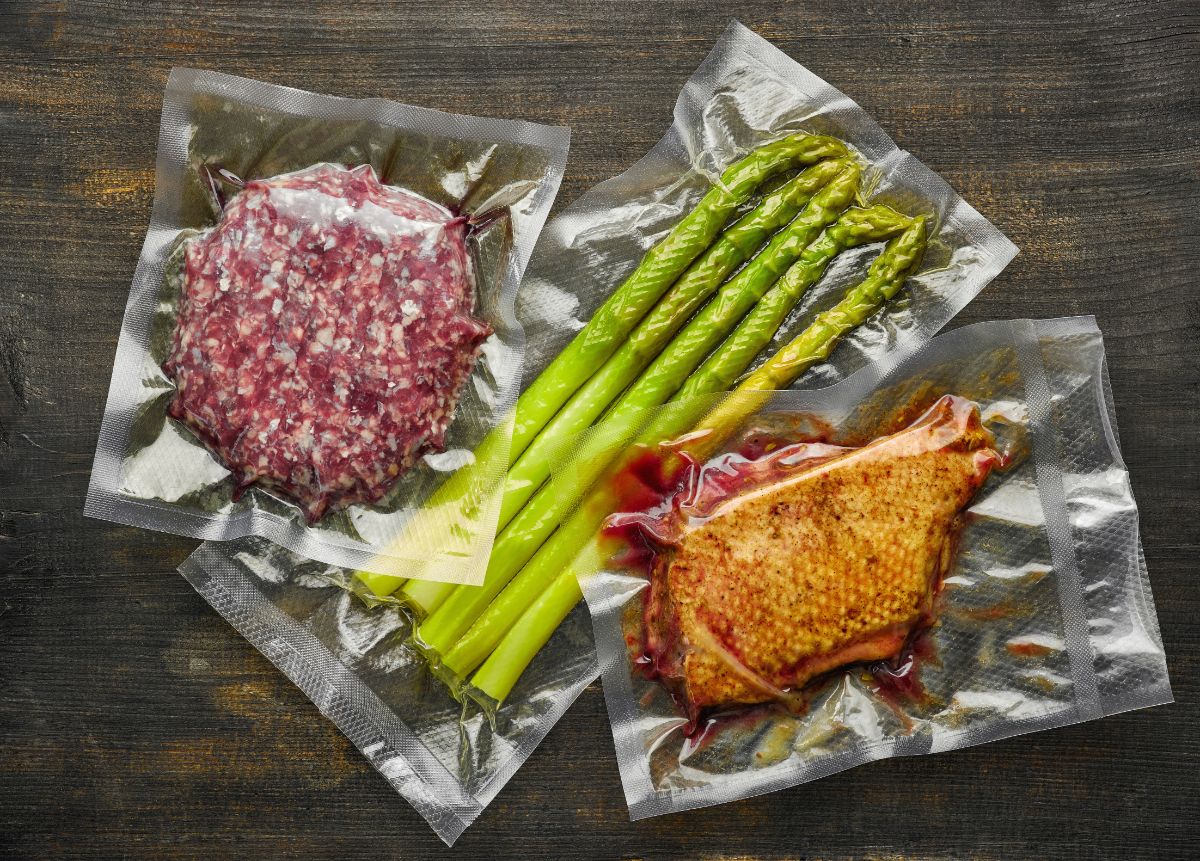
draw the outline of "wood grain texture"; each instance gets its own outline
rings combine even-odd
[[[0,535],[0,857],[627,858],[1186,858],[1200,842],[1200,627],[1200,483],[1197,479],[1200,291],[1200,8],[1190,2],[898,2],[488,3],[302,2],[134,3],[0,2]],[[1105,334],[1124,451],[1142,513],[1143,535],[1178,704],[946,755],[878,763],[792,790],[699,812],[628,823],[599,688],[591,687],[476,824],[448,853],[427,826],[293,686],[210,610],[174,570],[195,543],[82,518],[81,509],[128,285],[149,217],[161,90],[171,65],[194,65],[345,96],[375,95],[456,111],[571,125],[574,144],[558,207],[637,160],[663,134],[677,91],[734,15],[859,101],[899,142],[944,176],[1022,248],[1022,256],[956,320],[1095,313]]]

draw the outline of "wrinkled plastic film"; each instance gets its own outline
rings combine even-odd
[[[870,202],[890,203],[904,213],[929,215],[933,221],[927,261],[905,291],[835,351],[828,362],[796,382],[799,389],[859,376],[865,363],[889,360],[924,343],[987,284],[1017,252],[1010,242],[913,157],[899,150],[861,108],[740,25],[734,23],[680,94],[670,130],[646,156],[624,173],[587,191],[542,230],[518,297],[515,311],[527,337],[522,379],[526,386],[556,356],[653,244],[684,216],[732,161],[760,145],[799,130],[830,134],[848,143],[865,169],[864,194]],[[424,671],[402,650],[386,684],[345,645],[354,635],[307,616],[275,621],[299,642],[317,639],[352,678],[378,691],[383,706],[410,730],[421,747],[414,761],[436,760],[455,783],[442,794],[434,781],[420,785],[414,804],[422,810],[421,792],[440,798],[452,809],[467,795],[485,805],[598,671],[587,609],[580,603],[525,672],[499,711],[498,732],[488,730],[479,711],[470,710],[460,733],[460,705],[426,675],[430,690],[416,696],[411,680]],[[193,558],[208,570],[214,562],[260,593],[262,601],[275,607],[308,606],[348,607],[353,587],[344,571],[330,578],[334,586],[308,584],[289,561],[290,554],[247,538],[224,546],[206,544]],[[796,330],[862,276],[868,262],[881,250],[878,243],[842,254],[786,324]],[[562,475],[578,466],[570,443],[547,457]],[[628,442],[623,436],[605,441],[592,434],[593,450],[605,457]],[[352,708],[335,717],[341,726],[358,720]],[[408,630],[397,623],[392,636],[403,640]],[[334,664],[323,664],[318,676],[329,678]],[[646,412],[645,420],[682,406]],[[452,821],[460,831],[470,814]],[[645,422],[634,421],[632,431],[643,431]],[[354,603],[356,615],[369,613]]]
[[[348,590],[353,572],[305,559],[257,537],[205,544],[182,565],[180,571],[208,602],[303,691],[450,846],[495,796],[596,673],[587,611],[582,605],[558,631],[511,699],[496,712],[493,724],[476,703],[454,701],[407,642],[412,624],[404,611],[394,606],[368,608]]]
[[[528,338],[524,378],[527,384],[554,357],[648,249],[695,204],[730,162],[761,144],[798,131],[829,135],[847,143],[865,166],[861,202],[886,204],[907,215],[928,215],[932,227],[923,265],[888,309],[848,336],[826,363],[812,370],[798,385],[811,389],[837,381],[889,352],[928,340],[1007,265],[1017,248],[916,157],[900,149],[858,105],[759,36],[734,21],[686,85],[676,103],[672,128],[646,156],[624,173],[589,190],[560,213],[544,230],[518,298]],[[760,363],[835,301],[879,251],[877,243],[841,253],[819,283],[809,290],[759,359]]]
[[[896,698],[886,678],[896,667],[850,665],[804,691],[806,707],[795,711],[776,705],[744,707],[713,716],[699,737],[684,732],[690,720],[665,687],[638,668],[641,606],[648,583],[643,572],[601,557],[581,573],[595,628],[598,653],[625,791],[633,819],[714,804],[791,786],[881,757],[937,752],[1085,720],[1172,699],[1138,535],[1136,511],[1118,449],[1099,333],[1090,317],[1051,321],[977,324],[940,337],[913,355],[864,370],[840,384],[815,392],[780,392],[711,455],[713,464],[750,438],[797,439],[819,427],[836,443],[858,444],[899,429],[905,409],[951,393],[974,401],[1010,465],[994,471],[975,496],[937,603],[936,624],[925,633],[935,658],[918,662],[912,675],[922,696]],[[729,481],[729,469],[712,469],[710,480]]]
[[[491,544],[507,452],[493,446],[488,463],[474,463],[474,451],[491,430],[504,426],[517,393],[525,337],[514,310],[516,289],[561,180],[568,140],[567,130],[515,121],[465,117],[376,99],[352,100],[319,95],[210,72],[177,68],[169,78],[162,117],[154,210],[127,307],[85,512],[121,522],[214,540],[260,534],[305,556],[334,564],[397,575],[440,553],[456,563],[438,566],[440,574],[466,583],[481,578]],[[471,220],[468,244],[475,316],[492,328],[447,427],[444,450],[423,455],[376,504],[358,503],[325,516],[310,526],[291,499],[254,484],[237,500],[237,481],[191,430],[165,413],[175,385],[163,370],[179,313],[179,277],[185,246],[210,232],[226,204],[240,193],[240,181],[289,175],[324,164],[369,167],[381,181]],[[476,469],[482,491],[476,518],[444,525],[434,517],[430,529],[404,530],[413,513],[445,477],[463,468]],[[398,221],[385,219],[369,226],[393,237]]]
[[[1069,540],[1081,578],[1079,611],[1085,620],[1079,631],[1090,651],[1097,700],[1106,714],[1141,707],[1147,697],[1171,698],[1163,659],[1162,644],[1140,538],[1138,513],[1122,456],[1102,340],[1098,332],[1073,330],[1064,320],[1037,323],[1041,357],[1051,395],[1050,424],[1059,430],[1057,441]]]

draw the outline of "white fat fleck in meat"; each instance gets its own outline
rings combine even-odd
[[[441,230],[427,230],[424,235],[418,253],[419,256],[425,259],[430,259],[436,256],[436,252],[441,243],[442,239]]]
[[[400,308],[406,324],[419,317],[421,313],[421,307],[417,303],[410,299],[405,299],[401,304]]]

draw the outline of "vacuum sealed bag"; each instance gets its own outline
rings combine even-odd
[[[513,410],[511,441],[500,445],[493,431],[474,451],[481,462],[503,448],[508,458],[494,544],[481,585],[452,582],[435,558],[398,577],[311,564],[258,540],[204,545],[183,567],[195,587],[320,705],[449,842],[468,825],[597,672],[591,626],[571,561],[592,536],[593,508],[579,501],[643,415],[669,400],[690,404],[750,379],[770,389],[830,385],[872,363],[924,344],[1011,261],[1016,249],[1003,235],[911,155],[898,149],[860,107],[740,25],[734,23],[685,86],[666,137],[628,171],[588,191],[546,225],[523,281],[515,312],[527,336],[522,392]],[[441,483],[406,527],[421,535],[478,517],[476,477],[468,467]],[[614,439],[587,433],[600,420]]]
[[[447,531],[406,529],[403,545],[394,539],[444,477],[470,465],[485,490],[496,486],[507,463],[504,450],[476,463],[475,449],[490,432],[502,440],[517,391],[525,337],[513,311],[516,289],[561,180],[569,138],[568,130],[515,121],[465,117],[379,100],[340,99],[203,71],[176,69],[170,76],[164,100],[153,215],[127,306],[85,512],[96,517],[207,539],[259,535],[326,563],[393,573],[441,553],[455,559],[446,576],[464,581],[479,577],[493,536],[498,493],[480,493],[478,518],[454,524],[453,542],[441,540]]]
[[[412,624],[407,612],[393,604],[367,606],[348,587],[352,572],[304,559],[261,538],[250,537],[227,542],[205,542],[179,569],[201,596],[298,686],[449,845],[478,817],[595,675],[595,658],[586,608],[580,607],[540,656],[520,696],[490,716],[473,703],[458,703],[430,673],[421,655],[408,644]]]
[[[528,336],[523,391],[516,405],[510,459],[492,551],[482,585],[452,587],[431,563],[403,578],[362,577],[373,597],[399,599],[421,619],[416,639],[452,687],[466,682],[494,701],[503,700],[538,647],[573,606],[568,583],[554,601],[544,590],[570,562],[572,538],[560,528],[587,486],[553,481],[552,467],[600,417],[623,419],[671,400],[729,390],[821,318],[853,301],[851,312],[837,317],[836,332],[781,387],[830,385],[874,360],[924,343],[996,276],[1017,252],[1012,243],[915,157],[899,149],[859,106],[738,23],[733,23],[685,86],[666,136],[630,170],[587,191],[550,222],[539,241],[518,297],[518,313]],[[455,510],[468,519],[474,506],[454,477],[435,492],[431,511]],[[496,650],[483,686],[476,677]],[[533,608],[542,598],[553,607]]]
[[[938,752],[1171,701],[1170,685],[1139,538],[1137,511],[1119,449],[1101,337],[1092,318],[981,323],[940,336],[916,353],[877,364],[832,387],[813,392],[742,391],[697,405],[675,404],[645,417],[639,438],[604,478],[610,512],[598,536],[575,563],[588,602],[625,793],[634,819],[735,800],[808,781],[878,758]]]

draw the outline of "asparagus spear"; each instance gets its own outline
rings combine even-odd
[[[847,185],[852,182],[850,175],[839,176],[844,171],[858,171],[848,160],[826,160],[811,167],[764,198],[759,206],[731,226],[683,275],[610,358],[585,383],[537,435],[511,467],[507,477],[498,527],[502,530],[547,478],[551,456],[568,438],[589,427],[654,358],[692,314],[736,267],[752,255],[766,239],[790,222],[815,193],[835,179]],[[787,238],[781,235],[776,241],[783,244]]]
[[[871,267],[866,279],[850,290],[836,306],[820,315],[808,328],[738,386],[737,390],[699,424],[709,431],[697,446],[689,446],[689,451],[709,452],[773,395],[772,390],[787,387],[812,366],[828,357],[836,343],[847,333],[866,321],[900,290],[909,272],[917,265],[926,244],[924,218],[917,218],[901,235],[892,240]],[[548,589],[518,618],[470,681],[472,687],[495,702],[502,702],[536,654],[580,598],[575,564],[571,564],[555,578]],[[584,554],[600,554],[595,541],[598,530],[613,503],[603,485],[594,490],[558,534],[571,533],[578,542],[573,545],[581,551],[576,560],[588,559]],[[672,429],[661,427],[658,431],[682,432],[688,428],[686,411],[676,414],[681,423]]]
[[[857,189],[859,169],[850,163],[812,199],[797,218],[768,243],[767,247],[734,277],[721,287],[717,294],[675,338],[613,407],[613,411],[626,411],[660,404],[674,392],[682,378],[687,375],[802,253],[806,246],[852,202]],[[416,637],[430,651],[444,656],[545,541],[579,496],[560,494],[550,485],[541,489],[499,535],[493,547],[483,585],[458,587],[419,627]]]
[[[550,418],[605,359],[613,353],[629,332],[696,257],[710,245],[736,211],[765,179],[789,168],[847,154],[846,146],[832,137],[797,134],[760,147],[727,169],[694,209],[678,223],[665,238],[647,252],[640,264],[593,316],[587,325],[518,399],[512,445],[513,457],[520,455]]]
[[[768,268],[794,256],[796,239],[829,209],[846,197],[846,205],[856,189],[858,168],[849,161],[838,160],[818,163],[764,198],[760,206],[742,218],[687,271],[654,310],[641,322],[627,343],[571,398],[511,469],[506,480],[499,525],[502,531],[491,554],[509,557],[502,563],[489,562],[487,578],[512,576],[492,573],[514,563],[518,567],[529,558],[554,524],[530,511],[507,532],[504,528],[543,481],[550,456],[564,440],[586,428],[629,383],[695,309],[719,285],[723,276],[748,257],[767,236],[783,225],[788,225],[736,279],[739,284],[754,284],[770,275]],[[458,590],[454,584],[412,580],[400,592],[401,599],[424,616],[435,613]],[[473,591],[474,598],[458,597],[457,602],[478,601],[478,613],[494,595],[481,596],[474,587],[462,587]],[[441,641],[433,622],[422,634],[434,650]],[[802,216],[787,224],[807,200],[808,204]]]
[[[507,428],[490,433],[475,451],[476,463],[490,463],[508,448],[507,463],[512,464],[572,394],[591,376],[593,371],[613,353],[673,282],[713,241],[736,210],[748,200],[759,185],[769,177],[793,167],[848,155],[844,144],[827,136],[795,134],[758,148],[726,169],[697,205],[666,236],[646,253],[641,262],[594,314],[588,323],[517,400],[510,443]],[[465,467],[441,485],[406,533],[432,528],[444,530],[443,522],[475,519],[486,489],[484,471]],[[390,594],[402,584],[403,578],[358,571],[357,576],[379,597]],[[443,507],[453,503],[461,506],[461,518],[447,517]]]
[[[704,419],[703,426],[714,431],[695,451],[700,455],[719,443],[749,415],[770,399],[773,390],[786,388],[801,374],[828,357],[841,338],[860,325],[895,295],[903,284],[905,274],[916,267],[924,251],[926,242],[924,218],[919,216],[908,229],[891,241],[870,269],[866,279],[846,294],[838,304],[818,315],[809,327],[745,380],[737,390],[742,396],[726,400]]]
[[[520,617],[471,679],[470,685],[498,704],[503,702],[533,659],[583,597],[575,568],[570,567],[556,576],[551,584]]]
[[[766,346],[806,290],[819,279],[830,262],[842,250],[900,234],[914,220],[884,206],[847,211],[801,254],[798,260],[694,374],[690,375],[672,399],[678,406],[659,417],[664,426],[650,429],[656,441],[667,437],[668,428],[688,427],[703,414],[695,414],[699,396],[727,390]],[[443,664],[461,677],[484,660],[528,605],[569,565],[580,547],[579,536],[561,528],[547,539],[523,568],[444,655]],[[646,408],[662,402],[677,386],[659,386],[661,397],[639,396],[640,379],[575,458],[574,468],[555,477],[543,490],[556,507],[555,524],[603,472],[612,458],[632,439]]]

